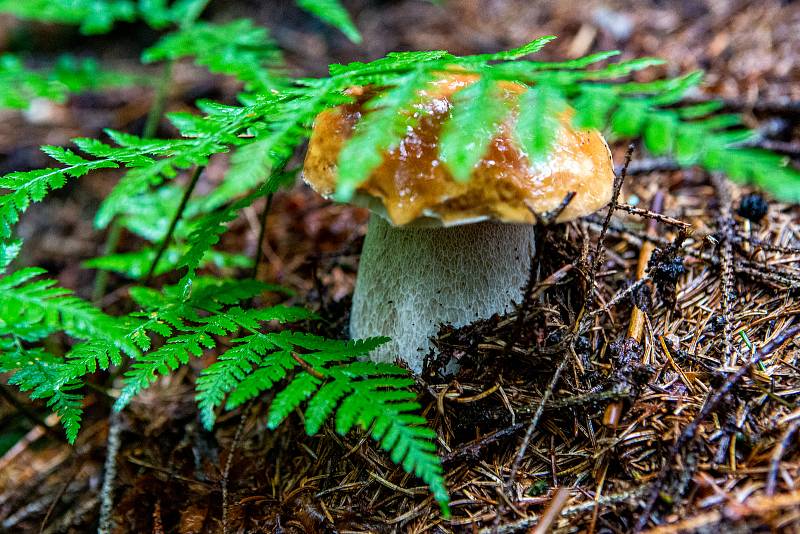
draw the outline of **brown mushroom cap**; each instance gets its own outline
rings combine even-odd
[[[396,147],[386,152],[382,163],[357,190],[354,202],[383,215],[394,225],[455,225],[490,219],[506,222],[533,223],[535,216],[556,209],[571,191],[575,196],[557,218],[558,222],[568,221],[595,212],[611,200],[614,177],[610,151],[601,134],[595,130],[576,129],[571,125],[572,109],[562,113],[554,145],[549,156],[541,161],[530,160],[513,136],[513,114],[499,129],[483,158],[474,169],[469,182],[456,182],[439,157],[438,140],[442,124],[449,114],[453,94],[475,81],[476,75],[444,75],[422,93],[423,99],[417,106],[421,118]],[[325,197],[332,195],[336,185],[337,161],[340,152],[364,112],[363,103],[370,94],[360,88],[353,91],[358,101],[321,112],[315,120],[303,171],[306,182]],[[513,100],[526,89],[523,85],[501,82],[500,87],[503,97]]]

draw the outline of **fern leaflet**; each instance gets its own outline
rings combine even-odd
[[[339,0],[295,0],[298,6],[314,15],[325,22],[338,29],[350,39],[353,43],[362,43],[362,37],[353,23],[348,13],[341,4]]]
[[[267,426],[274,429],[296,409],[306,403],[305,418],[306,432],[310,435],[316,434],[327,419],[334,417],[336,431],[343,435],[356,426],[366,431],[391,457],[392,461],[424,480],[442,507],[443,515],[448,515],[448,497],[442,469],[433,440],[437,434],[425,426],[426,420],[415,413],[421,408],[410,388],[415,383],[406,370],[393,365],[359,361],[387,338],[377,338],[348,342],[285,331],[270,337],[255,335],[241,340],[243,344],[230,350],[204,372],[198,380],[198,399],[206,415],[204,423],[211,426],[213,409],[221,404],[226,393],[231,392],[226,406],[230,409],[275,388],[277,384],[291,376],[287,385],[278,391],[269,408]]]
[[[249,19],[242,19],[221,25],[200,22],[167,35],[143,53],[143,62],[179,59],[190,55],[198,65],[208,67],[211,72],[233,76],[244,82],[247,91],[265,92],[283,85],[283,61],[280,53],[264,28],[255,27]]]

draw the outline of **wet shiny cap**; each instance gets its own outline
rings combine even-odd
[[[530,159],[513,137],[514,113],[503,123],[467,182],[457,182],[439,158],[438,141],[442,125],[449,115],[453,94],[478,80],[474,75],[448,74],[431,83],[416,108],[420,118],[396,147],[386,152],[383,161],[358,188],[352,202],[371,209],[395,225],[432,226],[451,226],[486,220],[514,223],[534,223],[537,214],[543,214],[559,207],[570,192],[576,194],[555,220],[565,222],[593,213],[611,200],[614,176],[610,151],[601,134],[595,130],[576,129],[571,125],[572,109],[562,112],[553,147],[546,158]],[[354,88],[351,93],[357,101],[324,111],[315,120],[303,171],[304,181],[325,197],[332,196],[336,186],[337,164],[339,153],[365,111],[363,104],[371,95],[369,90]],[[525,89],[522,85],[504,82],[499,84],[501,97],[514,102]]]

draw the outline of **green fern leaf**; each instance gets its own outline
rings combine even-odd
[[[274,346],[264,334],[254,334],[234,341],[242,344],[233,347],[219,356],[218,361],[207,368],[198,377],[196,386],[198,403],[203,424],[208,430],[213,427],[215,416],[214,410],[223,403],[226,395],[238,386],[243,379],[252,371],[253,367],[261,363],[262,356]]]
[[[451,118],[444,123],[440,143],[440,157],[450,170],[455,180],[462,182],[468,181],[474,168],[486,154],[490,143],[497,133],[501,124],[511,110],[495,81],[487,77],[483,77],[475,83],[455,94],[453,104],[454,108]]]
[[[533,40],[519,47],[494,53],[475,55],[458,59],[460,64],[477,64],[486,63],[494,61],[511,61],[537,53],[549,43],[557,38],[556,36],[548,35]]]
[[[226,409],[233,409],[273,388],[276,383],[284,379],[289,371],[299,367],[299,363],[292,357],[291,352],[283,350],[272,353],[262,361],[261,367],[242,380],[231,393],[226,404]]]
[[[0,12],[9,13],[21,18],[47,22],[78,25],[83,34],[97,34],[107,32],[118,21],[133,21],[136,15],[136,4],[131,0],[27,0],[23,2],[12,0],[0,0]]]
[[[22,240],[11,240],[9,241],[0,241],[0,275],[4,274],[11,263],[18,255],[21,250],[22,244]]]
[[[397,85],[380,96],[369,101],[366,106],[370,111],[357,125],[355,133],[341,151],[338,160],[338,180],[335,198],[339,201],[349,201],[356,189],[383,160],[383,152],[395,147],[413,122],[407,111],[419,98],[419,91],[434,76],[421,66],[400,77]]]
[[[28,268],[0,278],[0,318],[7,324],[23,325],[28,324],[36,324],[55,330],[60,330],[77,339],[89,340],[103,342],[132,356],[138,355],[139,350],[127,339],[123,325],[116,319],[105,314],[90,304],[72,295],[70,291],[56,286],[53,280],[32,280],[43,273],[42,269]]]
[[[267,418],[267,428],[274,430],[293,411],[297,408],[313,394],[321,383],[320,379],[306,372],[302,372],[297,374],[287,387],[279,392],[275,397],[270,407]]]
[[[242,19],[220,25],[211,23],[197,23],[162,37],[160,41],[145,51],[142,57],[144,62],[174,60],[184,57],[194,57],[196,64],[207,67],[213,73],[231,75],[244,82],[246,90],[264,92],[278,88],[284,84],[283,63],[282,57],[274,42],[269,38],[266,29],[254,26],[249,19]]]
[[[353,23],[347,12],[338,0],[296,0],[297,5],[303,9],[311,13],[323,21],[338,29],[350,39],[353,43],[362,43],[362,37]]]
[[[47,406],[55,413],[59,416],[61,422],[65,429],[68,442],[73,445],[78,434],[82,417],[83,398],[81,395],[68,392],[81,386],[77,383],[63,385],[62,388],[53,392],[52,396],[47,401]]]
[[[544,83],[528,89],[521,97],[519,101],[519,111],[514,132],[518,141],[530,158],[534,160],[543,160],[549,153],[559,127],[558,115],[565,109],[566,105],[565,99],[556,87]]]
[[[308,403],[305,413],[305,425],[306,433],[310,436],[317,434],[323,425],[343,398],[351,392],[351,386],[347,380],[336,380],[327,383],[321,387]]]

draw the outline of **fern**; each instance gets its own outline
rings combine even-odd
[[[313,14],[320,19],[338,29],[350,39],[353,43],[362,43],[362,37],[356,28],[347,12],[338,0],[296,0],[297,5],[303,9]]]
[[[342,150],[339,159],[337,199],[345,201],[350,199],[356,188],[383,160],[383,152],[396,146],[405,134],[408,128],[413,122],[413,115],[402,113],[420,99],[419,92],[427,82],[433,79],[433,73],[421,66],[414,68],[398,80],[399,84],[368,103],[367,108],[373,110],[358,125],[354,134]]]
[[[210,0],[25,0],[21,2],[14,0],[0,0],[0,12],[8,13],[20,18],[49,23],[69,24],[78,26],[83,34],[99,34],[108,32],[118,22],[130,22],[140,19],[156,29],[161,29],[172,24],[186,26],[186,22],[198,19]],[[352,42],[360,43],[362,39],[347,13],[338,0],[295,0],[300,7],[343,32]]]
[[[149,247],[145,247],[135,252],[113,254],[97,257],[83,262],[83,267],[115,272],[133,279],[140,279],[146,275],[156,257],[156,249]],[[208,250],[202,257],[197,267],[213,266],[218,269],[247,268],[252,266],[252,260],[244,255],[227,253],[222,251]],[[154,273],[157,276],[174,271],[187,251],[187,246],[173,246],[166,249]]]
[[[202,274],[205,267],[245,267],[245,258],[215,249],[232,222],[247,208],[297,177],[296,154],[307,139],[316,116],[326,108],[354,101],[347,89],[353,86],[371,87],[363,116],[340,154],[336,198],[345,202],[415,123],[422,90],[443,73],[472,74],[477,82],[457,93],[442,130],[439,156],[457,180],[467,180],[502,124],[509,120],[515,137],[530,158],[546,158],[567,105],[575,109],[574,125],[602,129],[612,138],[641,138],[650,153],[674,157],[678,163],[722,171],[738,181],[753,181],[785,199],[800,199],[800,173],[779,156],[745,146],[754,136],[735,115],[718,114],[720,104],[682,105],[683,96],[703,82],[701,73],[643,83],[630,81],[635,72],[661,63],[651,58],[612,62],[615,52],[603,52],[564,62],[539,62],[528,59],[554,38],[547,36],[507,51],[461,57],[442,51],[392,53],[372,62],[330,66],[328,77],[291,79],[269,34],[245,20],[221,24],[198,22],[207,0],[32,0],[25,2],[0,0],[0,10],[37,20],[80,25],[82,32],[105,32],[117,21],[141,20],[168,33],[144,54],[147,61],[173,61],[187,57],[217,73],[235,76],[246,88],[237,105],[198,101],[197,112],[168,115],[179,136],[173,139],[143,138],[110,129],[106,140],[75,138],[73,148],[47,146],[42,149],[58,163],[51,168],[0,176],[0,371],[12,373],[9,382],[48,404],[60,417],[70,440],[74,440],[81,421],[82,388],[91,374],[130,360],[117,409],[160,378],[200,356],[217,357],[197,378],[197,400],[204,425],[211,428],[220,409],[231,408],[273,391],[266,424],[274,429],[295,410],[304,409],[306,432],[313,436],[329,419],[342,435],[356,426],[367,432],[403,469],[424,479],[446,514],[447,495],[431,429],[425,428],[407,371],[398,367],[361,361],[383,338],[349,342],[315,337],[291,326],[318,318],[304,309],[280,305],[252,308],[249,301],[265,292],[286,292],[251,280],[212,279]],[[12,239],[14,225],[29,205],[72,180],[95,170],[120,168],[121,179],[96,214],[95,224],[102,228],[115,220],[148,243],[138,250],[91,259],[84,265],[140,278],[156,258],[155,244],[169,243],[156,272],[181,281],[160,289],[133,287],[129,294],[140,310],[122,318],[111,317],[43,277],[41,268],[11,269],[22,243]],[[23,107],[33,98],[63,99],[68,93],[113,82],[92,63],[64,63],[51,73],[30,71],[11,55],[0,61],[0,91],[7,105]],[[166,233],[184,194],[175,178],[230,154],[226,179],[190,200],[174,232]],[[301,1],[297,3],[357,41],[360,37],[339,1]],[[46,350],[44,340],[61,332],[71,337],[63,355]],[[498,96],[508,82],[519,84],[518,102],[506,102]]]
[[[213,409],[221,404],[225,395],[232,390],[226,406],[230,409],[275,388],[280,383],[290,377],[288,384],[277,392],[270,406],[267,418],[267,427],[275,429],[296,409],[306,403],[305,426],[308,435],[316,434],[327,419],[334,418],[337,432],[344,435],[356,426],[367,432],[390,455],[392,460],[424,481],[442,507],[443,515],[448,516],[448,497],[441,466],[433,441],[437,434],[425,426],[426,420],[415,413],[421,408],[409,388],[415,384],[407,370],[391,365],[359,361],[388,338],[376,338],[350,342],[333,340],[292,332],[282,332],[272,336],[255,334],[241,340],[241,345],[227,351],[218,361],[203,372],[198,380],[198,397],[207,427],[213,423]]]
[[[265,29],[254,26],[250,20],[244,19],[221,25],[206,23],[198,23],[165,36],[156,44],[144,52],[142,61],[149,62],[167,60],[174,60],[184,57],[191,56],[198,65],[207,66],[212,73],[231,75],[245,83],[245,90],[263,92],[279,87],[283,81],[283,62],[281,54]]]
[[[85,91],[132,84],[137,81],[135,77],[117,72],[106,71],[100,68],[96,61],[89,59],[79,60],[71,56],[66,55],[59,58],[51,70],[47,71],[27,68],[18,56],[11,54],[1,54],[0,59],[0,108],[27,109],[36,98],[60,102],[65,101],[68,95]]]
[[[498,132],[499,127],[510,111],[504,100],[499,93],[501,89],[487,76],[456,94],[453,116],[446,124],[442,133],[440,154],[443,161],[449,166],[455,179],[463,182],[469,180],[472,171],[488,148],[490,141]]]
[[[44,152],[69,166],[63,169],[53,168],[24,172],[17,172],[6,175],[0,178],[0,189],[6,189],[11,192],[0,196],[0,239],[8,238],[11,234],[13,226],[18,220],[19,214],[25,210],[31,202],[40,202],[50,190],[62,188],[66,181],[67,177],[79,177],[95,169],[116,167],[117,163],[109,160],[91,161],[86,160],[70,151],[56,147],[43,147]]]
[[[227,282],[224,288],[217,282],[201,277],[196,279],[190,296],[179,284],[160,291],[137,287],[131,295],[144,309],[133,315],[141,319],[128,336],[144,351],[125,375],[125,382],[115,408],[120,409],[158,378],[212,350],[219,351],[218,361],[203,370],[197,380],[197,398],[203,423],[208,429],[213,426],[217,409],[226,404],[230,409],[288,380],[287,386],[279,391],[269,411],[268,426],[274,429],[298,405],[309,399],[306,428],[311,436],[335,412],[337,431],[344,434],[356,425],[366,430],[391,455],[393,460],[428,483],[446,513],[447,497],[442,470],[432,440],[436,434],[424,427],[425,419],[412,414],[420,408],[408,388],[414,384],[407,371],[391,365],[358,362],[386,338],[350,342],[333,340],[290,330],[265,331],[267,324],[287,324],[316,318],[303,308],[276,306],[260,309],[242,309],[239,302],[272,288],[256,282]],[[152,334],[164,339],[163,344],[153,349]],[[239,331],[246,334],[224,343],[220,339],[235,336]]]
[[[85,34],[99,34],[109,32],[117,22],[132,22],[139,18],[157,30],[173,24],[180,25],[197,18],[208,3],[208,0],[26,0],[22,2],[11,0],[0,0],[0,11],[14,15],[20,18],[42,22],[75,25]]]
[[[475,72],[482,80],[458,95],[451,118],[443,125],[442,158],[457,178],[466,179],[505,112],[490,98],[502,80],[530,85],[521,97],[526,106],[516,119],[515,134],[533,157],[544,157],[552,141],[558,114],[567,103],[576,108],[575,120],[578,125],[608,128],[610,135],[627,138],[642,136],[651,152],[676,156],[679,162],[724,171],[737,180],[752,180],[789,200],[800,195],[798,171],[786,166],[783,160],[760,151],[740,147],[752,134],[746,130],[731,130],[730,121],[721,122],[702,116],[713,109],[675,107],[685,93],[702,81],[698,74],[648,83],[620,82],[616,80],[660,62],[649,58],[621,62],[586,70],[612,55],[606,52],[571,61],[542,63],[522,59],[523,55],[540,49],[550,38],[541,38],[515,50],[460,58],[442,51],[394,53],[373,62],[333,66],[329,78],[296,80],[293,86],[260,94],[239,107],[200,103],[204,115],[175,114],[171,118],[184,137],[172,140],[142,139],[109,131],[117,147],[91,140],[75,140],[79,148],[97,160],[74,160],[74,152],[53,153],[67,168],[14,175],[2,179],[17,195],[12,199],[0,196],[0,221],[5,221],[6,233],[30,198],[40,198],[44,191],[39,183],[59,187],[66,176],[76,176],[93,168],[127,166],[128,172],[104,203],[96,220],[101,227],[131,204],[129,199],[144,195],[191,166],[204,165],[212,155],[236,148],[228,197],[243,193],[277,168],[306,137],[314,117],[324,108],[349,100],[342,91],[353,85],[378,85],[385,88],[366,104],[369,110],[340,154],[338,199],[347,200],[357,186],[380,162],[384,151],[396,145],[413,119],[412,111],[422,87],[441,71]]]
[[[132,343],[126,339],[122,327],[117,319],[106,315],[88,303],[76,297],[68,290],[54,286],[56,281],[45,279],[35,279],[45,271],[38,268],[25,268],[0,279],[0,318],[2,322],[1,328],[15,327],[16,332],[36,332],[31,340],[41,339],[40,332],[62,331],[75,338],[103,342],[112,350],[121,350],[133,356],[138,352]]]
[[[136,17],[137,13],[135,0],[26,0],[22,2],[14,0],[0,0],[0,11],[12,14],[18,17],[37,21],[76,25],[80,27],[80,31],[85,34],[96,34],[108,32],[117,21],[133,21]]]
[[[44,272],[36,268],[27,268],[0,277],[0,372],[12,372],[9,383],[17,385],[24,391],[29,391],[32,398],[47,399],[48,405],[59,415],[66,430],[68,439],[73,442],[77,434],[81,416],[82,397],[73,391],[81,387],[84,376],[120,363],[123,354],[134,357],[140,352],[128,337],[126,327],[116,318],[106,315],[86,302],[74,297],[68,290],[55,287],[55,281],[37,278]],[[39,347],[25,348],[22,342],[32,343],[37,342],[56,332],[64,332],[73,338],[85,341],[74,346],[65,357],[58,357]],[[5,269],[19,250],[20,242],[0,245],[0,264]]]
[[[132,317],[142,319],[128,335],[145,353],[138,357],[125,376],[125,384],[116,404],[118,409],[125,406],[135,395],[152,384],[161,375],[166,375],[190,360],[217,346],[219,337],[235,333],[241,328],[258,328],[260,323],[275,320],[296,320],[310,318],[308,312],[299,308],[274,307],[260,310],[252,309],[245,310],[233,304],[273,288],[267,285],[253,282],[229,283],[225,294],[221,293],[218,286],[204,277],[193,281],[196,287],[190,296],[181,284],[165,288],[162,293],[141,289],[132,292],[132,296],[144,307],[143,311],[135,313]],[[165,338],[165,342],[155,350],[151,350],[150,333]]]

